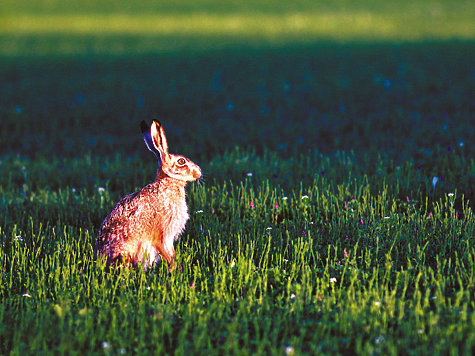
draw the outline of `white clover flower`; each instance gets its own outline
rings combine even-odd
[[[285,196],[281,198],[283,199],[281,200],[285,200],[289,199]]]
[[[454,193],[448,193],[449,198],[450,197],[453,197],[454,195]]]
[[[101,187],[99,187],[98,190],[99,193],[105,192],[105,188]]]
[[[303,199],[308,199],[309,198],[308,195],[304,195],[300,198]]]
[[[285,354],[288,355],[293,355],[294,353],[294,348],[292,346],[289,346],[285,347]]]
[[[331,277],[329,281],[331,282],[329,283],[336,283],[337,281],[338,280],[334,277]]]

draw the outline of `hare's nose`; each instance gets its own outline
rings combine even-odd
[[[192,174],[194,179],[197,179],[201,177],[201,170],[199,169],[195,169],[197,170],[194,170]]]

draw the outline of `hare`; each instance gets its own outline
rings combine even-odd
[[[121,199],[101,224],[94,250],[94,261],[101,255],[107,258],[106,267],[120,263],[124,263],[128,266],[134,266],[143,265],[145,269],[157,263],[161,258],[165,258],[171,272],[173,268],[173,261],[175,257],[174,242],[184,230],[186,222],[189,218],[185,196],[185,187],[188,181],[193,181],[201,177],[201,168],[186,157],[169,153],[165,133],[160,122],[154,120],[150,126],[144,121],[140,123],[144,140],[149,150],[155,154],[158,160],[158,168],[156,180],[152,183],[147,185],[140,190]]]

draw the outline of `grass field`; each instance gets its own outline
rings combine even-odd
[[[470,1],[396,1],[384,7],[379,1],[295,1],[276,6],[274,1],[140,1],[83,2],[23,0],[19,7],[0,0],[0,274],[0,355],[148,355],[152,354],[263,355],[472,355],[475,350],[475,215],[475,156],[473,123],[475,111],[475,9]],[[144,145],[139,128],[140,120],[161,119],[173,152],[184,154],[202,167],[205,183],[188,186],[189,222],[175,249],[182,271],[171,274],[163,264],[154,273],[124,268],[106,274],[103,263],[92,264],[92,250],[99,225],[118,200],[155,179],[156,161]]]

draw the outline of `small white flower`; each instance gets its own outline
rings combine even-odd
[[[295,294],[291,294],[290,296],[290,300],[293,301],[295,298],[296,297]]]
[[[117,351],[118,354],[126,354],[126,349],[124,348],[119,348]]]
[[[314,224],[314,222],[309,222],[309,224]]]
[[[282,200],[287,200],[288,198],[284,196],[283,198],[282,196]]]
[[[144,289],[149,290],[152,288],[149,286],[148,286]]]
[[[309,198],[308,195],[304,195],[300,198],[303,199],[308,199]]]
[[[236,265],[235,261],[233,260],[230,265],[229,267],[232,268]]]
[[[374,302],[374,305],[378,307],[380,306],[380,302],[379,301],[375,301],[377,302]]]
[[[76,192],[76,188],[72,188],[72,191],[73,193]]]
[[[21,295],[23,296],[21,297],[25,297],[30,298],[33,297],[27,293],[25,293]]]
[[[288,259],[283,259],[284,262],[288,262]]]
[[[105,188],[101,187],[99,187],[98,190],[99,193],[105,192]]]
[[[436,184],[438,183],[439,179],[437,176],[434,176],[432,180],[432,186],[435,191]]]
[[[331,277],[329,281],[331,282],[329,283],[336,283],[337,281],[338,280],[334,277]]]
[[[105,341],[103,342],[102,343],[102,348],[107,350],[108,349],[112,348],[111,347],[111,344],[109,342]]]
[[[289,346],[285,347],[285,354],[288,355],[293,355],[294,353],[294,348],[292,346]]]
[[[203,210],[199,210],[195,212],[197,213],[195,214],[203,213]]]
[[[272,227],[267,227],[266,230],[272,230]]]
[[[459,142],[459,147],[463,147],[464,146],[464,142],[462,141]]]
[[[20,242],[24,240],[22,236],[20,235],[16,235],[15,240],[16,238],[16,241]]]
[[[248,177],[252,177],[253,175],[254,174],[250,172],[248,173],[247,174]]]
[[[378,336],[380,337],[376,337],[374,341],[375,344],[383,343],[385,341],[384,336]]]
[[[382,218],[384,219],[390,219],[390,216],[386,216],[384,217]]]
[[[454,193],[448,193],[449,198],[450,197],[453,197],[454,195]]]
[[[424,332],[424,330],[423,329],[419,329],[418,332],[419,334],[423,334]]]

